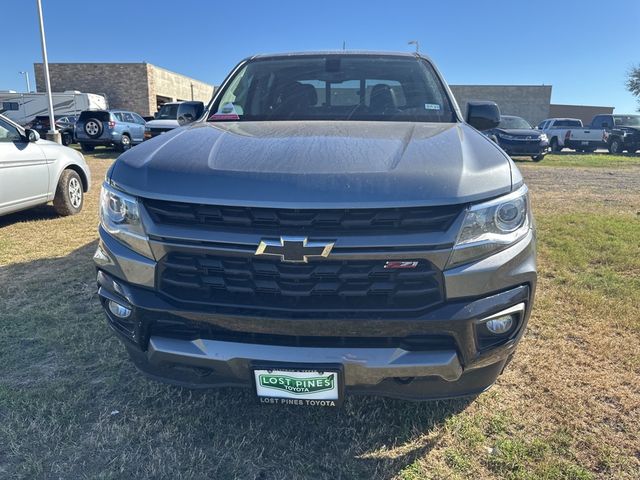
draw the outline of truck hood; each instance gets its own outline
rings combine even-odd
[[[146,126],[149,127],[176,128],[180,125],[179,124],[177,121],[178,120],[170,119],[164,119],[160,120],[153,120],[146,122]]]
[[[508,129],[498,128],[497,131],[502,132],[506,134],[517,136],[532,136],[539,137],[543,132],[533,129]]]
[[[494,143],[466,124],[448,123],[279,121],[265,122],[194,123],[149,140],[121,155],[111,171],[110,183],[126,192],[142,197],[187,202],[242,206],[267,206],[285,208],[332,208],[435,205],[466,203],[496,196],[512,190],[512,167],[515,179],[522,179],[511,161]]]

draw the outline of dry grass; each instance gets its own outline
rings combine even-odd
[[[97,188],[111,159],[89,157],[94,177],[94,189],[81,216],[57,219],[48,207],[0,218],[0,478],[193,478],[277,479],[282,478],[393,478],[636,479],[640,477],[640,320],[640,218],[639,167],[602,169],[561,170],[521,164],[532,191],[539,228],[540,280],[534,316],[516,358],[494,388],[470,403],[463,401],[419,404],[354,396],[340,412],[257,406],[249,392],[233,390],[196,393],[149,382],[139,376],[127,360],[123,349],[105,325],[95,295],[94,270],[90,259],[95,245]]]

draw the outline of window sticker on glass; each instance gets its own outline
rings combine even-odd
[[[229,102],[222,105],[220,109],[215,113],[209,117],[209,120],[239,120],[239,116],[233,103]]]
[[[426,103],[424,106],[426,110],[440,110],[441,108],[442,107],[438,104],[434,104]]]

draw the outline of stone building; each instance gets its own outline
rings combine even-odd
[[[153,115],[162,104],[170,101],[189,100],[198,100],[207,103],[212,97],[214,86],[145,62],[143,63],[49,63],[52,91],[57,92],[72,90],[105,95],[110,108],[131,110],[145,116]],[[37,91],[46,91],[42,63],[34,63]]]

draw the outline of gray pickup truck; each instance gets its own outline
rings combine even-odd
[[[527,189],[519,170],[501,148],[478,131],[495,127],[501,117],[495,103],[471,103],[465,121],[446,83],[429,59],[417,54],[323,52],[256,56],[243,60],[230,74],[207,106],[190,101],[180,105],[177,119],[183,126],[152,139],[121,155],[108,172],[102,189],[100,240],[95,256],[100,297],[109,324],[122,340],[136,366],[150,377],[188,387],[237,386],[251,388],[261,403],[321,406],[339,405],[345,395],[358,393],[421,400],[473,395],[491,386],[513,355],[530,315],[536,284],[535,231]]]

